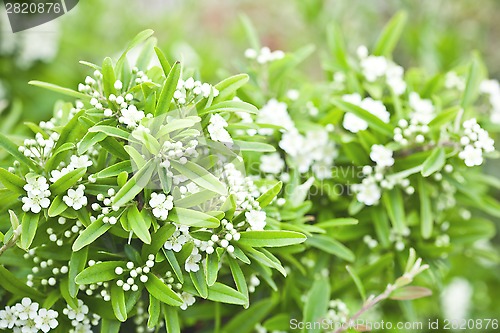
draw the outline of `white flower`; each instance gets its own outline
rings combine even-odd
[[[19,318],[22,320],[35,319],[37,316],[37,312],[39,307],[38,303],[34,302],[29,298],[26,297],[22,299],[21,303],[16,304],[15,309]]]
[[[66,205],[76,210],[78,210],[87,205],[87,198],[84,193],[85,187],[84,185],[79,185],[77,189],[76,190],[72,189],[67,190],[67,195],[63,196],[63,200]]]
[[[384,122],[388,123],[390,119],[390,114],[387,110],[385,106],[382,102],[371,99],[373,98],[368,97],[362,100],[360,94],[353,94],[351,95],[343,95],[343,100],[358,106],[376,116]],[[366,130],[368,127],[368,123],[364,120],[353,114],[349,112],[345,114],[343,122],[343,127],[347,130],[353,133],[356,133],[362,130]]]
[[[185,270],[188,272],[197,272],[199,269],[199,264],[197,264],[201,261],[202,257],[199,253],[198,247],[194,247],[190,256],[186,259],[185,264]]]
[[[264,230],[264,229],[266,225],[266,219],[267,217],[265,211],[252,210],[244,213],[247,221],[250,226],[251,230]]]
[[[34,213],[39,213],[42,208],[48,208],[50,204],[49,196],[51,195],[47,182],[46,178],[41,176],[37,177],[27,177],[27,184],[23,188],[27,191],[27,196],[21,199],[23,203],[22,209],[26,212],[30,211]]]
[[[444,318],[451,320],[464,320],[469,318],[469,312],[473,294],[473,289],[469,281],[462,278],[455,278],[446,286],[441,294],[441,301]]]
[[[353,189],[357,192],[357,197],[356,195],[358,201],[365,204],[365,205],[370,206],[377,204],[381,197],[381,191],[378,185],[373,181],[366,177],[361,184],[357,184]]]
[[[247,49],[245,52],[245,57],[249,59],[256,59],[258,63],[263,64],[277,60],[281,59],[285,56],[284,52],[279,50],[273,51],[270,50],[269,47],[264,47],[258,52],[257,50],[251,49]]]
[[[287,110],[287,103],[279,102],[275,99],[270,99],[259,111],[257,117],[256,122],[260,124],[267,124],[279,126],[283,127],[285,130],[289,131],[295,128],[295,126]],[[274,129],[268,128],[262,128],[257,131],[261,135],[271,135],[274,133]]]
[[[260,160],[261,164],[260,165],[260,169],[262,172],[274,174],[279,174],[283,169],[285,165],[285,164],[279,153],[274,153],[266,155],[261,155]]]
[[[176,230],[173,234],[164,244],[164,248],[168,250],[172,250],[176,252],[180,252],[182,250],[182,246],[190,240],[189,233],[189,226],[179,225],[176,224]]]
[[[157,218],[161,220],[166,220],[168,216],[169,211],[173,208],[173,197],[170,195],[167,196],[163,193],[157,194],[159,193],[151,193],[151,198],[149,202],[150,205],[153,209],[153,215]]]
[[[55,319],[59,316],[57,312],[53,310],[48,310],[43,308],[39,310],[38,315],[34,320],[36,327],[46,333],[55,328],[58,326],[58,321]]]
[[[63,168],[60,170],[53,170],[51,171],[51,175],[50,182],[54,183],[62,177],[70,172],[74,170],[74,167],[70,165],[67,167]]]
[[[136,106],[132,105],[131,105],[127,108],[121,109],[121,113],[122,115],[123,116],[119,117],[119,122],[126,125],[131,128],[134,128],[138,126],[140,122],[145,116],[144,111],[139,111]]]
[[[402,95],[405,91],[407,87],[406,83],[403,78],[404,72],[403,68],[400,66],[392,64],[388,69],[386,73],[386,81],[387,83],[392,89],[397,96]]]
[[[289,155],[293,157],[297,156],[303,151],[303,147],[305,144],[305,138],[296,130],[291,130],[293,131],[285,132],[282,136],[281,140],[278,145]]]
[[[75,169],[87,167],[89,167],[93,165],[93,162],[88,159],[90,158],[86,155],[79,156],[73,155],[70,159],[71,161],[69,166],[73,167]]]
[[[459,157],[463,160],[466,165],[466,166],[471,167],[481,165],[483,162],[482,150],[479,148],[475,148],[471,145],[467,145],[459,154]]]
[[[82,322],[83,321],[87,318],[87,314],[89,313],[89,309],[87,305],[84,304],[82,300],[78,300],[78,307],[77,309],[73,309],[72,307],[68,305],[63,311],[63,312],[70,320],[74,320],[78,322]]]
[[[462,92],[465,88],[465,80],[464,78],[457,75],[457,73],[452,71],[453,72],[448,72],[445,77],[445,87],[449,89],[456,89]]]
[[[414,112],[412,114],[412,122],[414,122],[426,125],[435,117],[433,102],[427,99],[422,99],[418,93],[412,92],[409,97],[409,103]]]
[[[183,300],[183,304],[179,307],[183,310],[184,310],[188,309],[186,308],[194,304],[196,299],[195,298],[193,295],[185,292],[184,291],[181,295],[181,299]]]
[[[15,309],[15,305],[14,307],[7,306],[4,310],[0,310],[0,329],[5,329],[7,328],[12,329],[19,321],[19,319],[17,313]]]
[[[360,62],[363,74],[368,82],[372,82],[376,81],[380,77],[384,76],[387,70],[388,66],[388,62],[386,58],[382,56],[375,56],[371,55],[364,58]]]
[[[209,133],[212,140],[219,142],[228,143],[232,143],[233,141],[230,135],[225,128],[229,125],[224,118],[218,114],[213,114],[210,119],[210,124],[206,127]]]
[[[394,163],[393,152],[391,149],[387,148],[382,145],[374,145],[371,147],[370,158],[378,165],[376,166],[384,167],[388,167],[393,165]]]

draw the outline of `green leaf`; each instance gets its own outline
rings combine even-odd
[[[460,102],[461,107],[465,109],[471,105],[476,97],[481,79],[480,70],[480,65],[481,63],[479,55],[474,52],[472,62],[470,66],[465,89],[463,95],[461,103]]]
[[[181,67],[180,62],[176,61],[170,70],[162,89],[159,97],[157,106],[156,107],[155,116],[160,116],[158,115],[164,114],[168,112],[171,104],[174,93],[177,87],[178,82],[180,78],[181,72]]]
[[[247,284],[245,276],[241,268],[238,263],[238,261],[229,256],[227,258],[233,279],[234,280],[238,291],[242,293],[246,298],[247,302],[244,307],[248,307],[249,303],[248,285]]]
[[[111,58],[107,57],[106,57],[103,62],[102,68],[103,82],[104,95],[107,97],[112,94],[116,94],[116,90],[114,86],[116,79],[115,73],[113,68],[113,64]]]
[[[2,147],[17,160],[22,164],[23,164],[29,167],[30,169],[35,170],[40,170],[40,167],[36,165],[33,161],[25,156],[18,150],[18,146],[9,139],[4,135],[0,132],[0,147]]]
[[[104,133],[109,136],[114,137],[128,141],[131,139],[133,139],[129,132],[126,131],[119,128],[110,126],[102,125],[96,125],[98,126],[91,127],[88,131],[92,133]]]
[[[130,161],[126,160],[128,161],[125,161],[119,162],[102,170],[95,174],[94,173],[94,177],[98,179],[101,178],[108,178],[117,176],[122,172],[124,171],[128,173],[132,172],[132,167]]]
[[[185,130],[193,126],[201,121],[201,118],[200,118],[196,116],[191,116],[181,119],[173,119],[166,124],[162,125],[157,135],[158,137],[162,137],[175,131],[181,130]]]
[[[148,254],[156,254],[163,246],[168,239],[172,236],[176,229],[176,227],[172,224],[165,224],[156,231],[156,232],[152,234],[151,239],[151,243],[143,246],[142,253],[143,258],[147,258]]]
[[[241,151],[265,152],[275,152],[276,148],[273,146],[269,144],[258,142],[245,141],[237,140],[233,140],[234,145]]]
[[[40,215],[38,214],[34,214],[26,212],[23,217],[22,222],[21,245],[22,249],[28,250],[34,238],[35,237],[38,226]]]
[[[357,225],[359,222],[357,219],[353,218],[333,218],[335,219],[331,219],[315,224],[315,226],[321,228],[325,229],[338,227],[341,226],[353,225]]]
[[[213,254],[207,254],[207,256],[205,268],[206,272],[205,273],[206,278],[206,282],[208,286],[211,286],[216,282],[219,269],[219,258],[217,254],[215,253],[211,253]]]
[[[172,289],[159,279],[155,274],[149,273],[148,276],[148,280],[145,284],[146,288],[150,294],[162,302],[169,305],[175,306],[179,306],[183,304],[183,302],[179,295],[175,293]]]
[[[430,296],[432,295],[432,291],[429,289],[424,287],[416,286],[406,286],[401,288],[400,288],[391,293],[390,299],[397,300],[410,300],[417,299]]]
[[[147,29],[137,34],[128,45],[127,47],[120,57],[118,61],[116,66],[117,72],[120,72],[123,66],[126,61],[126,56],[128,52],[141,43],[142,43],[151,37],[154,33],[154,31],[150,29]]]
[[[347,58],[346,46],[344,41],[342,32],[340,30],[336,25],[332,24],[327,31],[327,40],[330,51],[334,58],[335,64],[340,66],[340,68],[347,72],[350,68]]]
[[[260,43],[258,34],[254,26],[251,21],[247,15],[242,14],[241,16],[240,14],[240,19],[246,34],[249,43],[254,50],[258,51],[262,48]]]
[[[211,228],[216,228],[220,225],[220,221],[216,218],[207,214],[194,210],[176,207],[170,211],[169,216],[169,220],[173,221],[173,222],[194,227]]]
[[[2,265],[0,265],[0,285],[6,290],[14,295],[19,295],[25,297],[29,297],[37,301],[42,301],[47,296],[32,288],[27,286],[26,283],[20,280]]]
[[[373,54],[377,56],[383,56],[390,57],[402,33],[406,23],[408,14],[405,12],[399,12],[391,19],[384,29],[379,38],[373,50]]]
[[[52,84],[44,82],[33,80],[34,81],[29,81],[28,84],[43,88],[49,90],[65,95],[79,99],[85,101],[89,101],[91,98],[91,96],[78,92],[74,90],[62,87]]]
[[[67,190],[77,184],[77,183],[85,174],[87,169],[84,166],[83,168],[79,168],[68,173],[64,175],[60,178],[54,183],[50,187],[51,193],[57,195],[65,193]]]
[[[444,148],[439,147],[439,148],[434,149],[430,156],[425,160],[422,166],[421,174],[425,177],[427,177],[438,171],[442,169],[446,161],[446,157],[445,153]]]
[[[103,333],[119,333],[121,325],[121,322],[115,320],[105,319],[107,318],[102,318],[101,321],[101,328],[100,332]]]
[[[165,324],[167,332],[168,333],[181,333],[179,320],[178,315],[178,308],[166,305],[163,306],[163,311],[165,320]]]
[[[125,294],[124,289],[116,285],[116,283],[112,283],[111,286],[111,303],[113,310],[114,313],[117,319],[121,322],[125,322],[127,319],[127,312],[125,300]]]
[[[431,237],[433,229],[433,221],[431,205],[430,197],[428,193],[423,179],[419,178],[418,189],[419,196],[420,202],[420,209],[421,231],[423,239],[428,239]]]
[[[283,183],[280,181],[267,191],[260,196],[257,200],[259,203],[261,208],[264,208],[270,204],[279,193],[281,190]]]
[[[312,286],[307,295],[303,311],[303,318],[304,322],[310,323],[321,322],[322,318],[324,318],[327,312],[330,299],[330,284],[326,278],[322,278],[315,281]],[[319,333],[320,329],[316,327],[309,329],[303,328],[302,332],[312,332]]]
[[[353,280],[361,296],[362,300],[366,300],[366,294],[364,286],[361,280],[357,274],[350,266],[346,266],[346,269]]]
[[[76,276],[82,272],[85,267],[87,261],[88,251],[87,247],[77,251],[72,251],[71,258],[69,263],[68,284],[69,293],[72,298],[76,297],[78,293],[79,289],[75,281]]]
[[[183,273],[174,252],[170,250],[165,250],[163,251],[166,257],[176,276],[180,283],[184,283],[184,280]]]
[[[69,293],[69,288],[68,279],[64,278],[60,280],[59,285],[60,294],[69,306],[75,309],[78,308],[78,303],[76,298],[75,297],[71,297]]]
[[[168,76],[169,71],[171,70],[171,66],[164,53],[158,47],[154,47],[154,50],[160,63],[162,68],[165,75],[166,76]]]
[[[72,249],[74,251],[78,251],[84,247],[92,243],[101,236],[113,226],[103,222],[101,217],[99,219],[91,223],[77,238],[73,244]]]
[[[115,272],[116,266],[125,267],[126,263],[125,261],[106,261],[104,262],[97,263],[92,266],[88,267],[81,272],[76,276],[75,281],[77,284],[82,285],[94,284],[100,282],[104,282],[116,279],[118,276]]]
[[[51,217],[55,217],[60,215],[69,207],[63,202],[62,197],[63,199],[63,194],[59,194],[61,195],[56,196],[49,207],[48,212],[48,216]]]
[[[224,101],[219,103],[218,103],[198,112],[199,115],[201,116],[205,115],[209,113],[234,112],[246,112],[252,114],[258,114],[258,109],[252,104],[240,101]]]
[[[190,161],[187,161],[184,165],[176,161],[170,161],[172,167],[180,173],[198,185],[206,189],[217,193],[223,195],[227,195],[227,189],[225,185],[212,174],[205,169],[201,166]]]
[[[222,328],[222,333],[231,333],[235,332],[242,333],[250,333],[255,331],[255,326],[263,321],[268,315],[275,306],[275,302],[271,299],[263,299],[252,304],[250,308],[244,311],[240,311]]]
[[[128,210],[128,221],[130,226],[132,230],[144,243],[149,244],[151,243],[151,236],[149,232],[149,226],[146,221],[138,210],[136,206],[131,206]]]
[[[328,236],[322,235],[315,235],[308,238],[306,242],[309,245],[336,256],[350,262],[354,262],[355,256],[353,252],[348,248],[336,240]]]
[[[362,108],[358,106],[342,100],[338,98],[332,99],[332,103],[343,111],[352,113],[367,122],[369,127],[375,131],[379,133],[388,137],[393,137],[393,129],[391,125],[384,123],[381,119]]]
[[[244,305],[247,303],[247,298],[240,292],[226,285],[216,282],[213,286],[209,287],[208,292],[208,299],[216,302],[220,302],[229,304]]]
[[[406,224],[406,217],[405,213],[403,197],[400,188],[395,188],[390,191],[383,194],[383,202],[390,220],[393,226],[398,233],[402,234],[405,228]]]
[[[147,186],[152,176],[155,169],[155,165],[153,161],[154,160],[150,160],[119,190],[114,199],[113,205],[120,207],[132,200],[138,194]]]
[[[219,95],[214,99],[214,105],[226,99],[231,96],[234,92],[245,84],[249,81],[249,76],[246,74],[240,74],[227,78],[215,85],[215,88],[219,91]]]
[[[161,302],[152,295],[150,293],[149,298],[149,304],[148,311],[149,315],[148,322],[147,321],[148,328],[154,328],[158,325],[160,317],[161,311]]]
[[[24,189],[23,188],[26,183],[23,179],[6,170],[2,168],[0,168],[0,181],[4,186],[6,188],[16,193],[22,194],[26,193]]]
[[[124,149],[129,155],[132,163],[130,164],[134,166],[134,168],[140,169],[143,168],[146,163],[146,161],[142,155],[133,147],[128,145],[127,145],[123,147],[125,148]]]
[[[199,294],[202,298],[207,298],[208,296],[208,288],[205,275],[203,269],[201,269],[196,272],[189,272],[190,277],[193,284]]]
[[[237,244],[254,247],[279,247],[286,246],[303,243],[307,238],[306,236],[300,233],[292,231],[282,231],[267,230],[263,231],[248,231],[240,233],[241,237]]]

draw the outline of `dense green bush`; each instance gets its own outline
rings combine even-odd
[[[408,321],[425,323],[435,319],[480,319],[484,331],[495,331],[499,326],[494,309],[499,302],[486,296],[494,293],[499,280],[491,270],[498,261],[498,252],[487,243],[496,233],[492,219],[500,216],[500,204],[494,197],[499,181],[480,167],[498,156],[494,148],[498,120],[500,87],[497,81],[489,80],[479,55],[473,54],[468,63],[438,74],[422,68],[403,69],[392,56],[408,15],[402,12],[393,17],[372,47],[359,46],[354,57],[346,49],[347,35],[334,26],[327,26],[325,47],[320,48],[325,80],[313,79],[300,66],[316,49],[310,45],[289,53],[263,46],[249,20],[242,20],[250,45],[238,66],[240,73],[213,85],[201,82],[199,72],[178,62],[170,63],[151,37],[151,29],[140,33],[117,59],[106,58],[101,66],[82,61],[93,72],[75,90],[37,81],[31,84],[71,97],[77,101],[57,103],[51,120],[25,124],[36,135],[19,146],[2,133],[0,147],[15,160],[7,169],[0,169],[2,230],[0,256],[0,297],[5,309],[0,312],[0,329],[65,332],[116,332],[143,331],[249,332],[326,331],[365,330],[370,323]],[[474,277],[474,266],[479,281],[453,280],[442,296],[442,308],[436,298],[452,276]],[[469,310],[459,305],[482,298],[483,306]]]

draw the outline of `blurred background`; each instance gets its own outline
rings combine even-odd
[[[308,44],[316,45],[316,52],[304,62],[304,72],[314,78],[322,79],[321,55],[326,53],[325,32],[327,26],[333,22],[340,27],[352,53],[360,43],[371,47],[386,23],[395,12],[404,9],[409,12],[409,21],[394,56],[396,62],[406,67],[423,66],[430,72],[447,70],[468,60],[473,49],[480,51],[493,79],[500,78],[500,1],[496,0],[240,0],[126,0],[82,0],[74,10],[54,21],[30,30],[14,34],[10,30],[3,2],[0,6],[0,131],[20,139],[29,132],[22,122],[47,120],[52,115],[54,102],[61,96],[28,85],[28,80],[39,80],[75,88],[89,73],[88,67],[77,64],[81,60],[98,63],[106,56],[118,56],[128,41],[140,31],[147,28],[155,30],[159,45],[172,60],[180,59],[189,67],[198,67],[204,81],[216,83],[222,69],[235,73],[239,71],[245,49],[250,46],[241,21],[241,15],[247,16],[258,32],[262,42],[273,50],[293,51]],[[464,304],[469,316],[473,318],[485,318],[496,315],[494,311],[500,301],[488,292],[488,285],[500,286],[499,273],[467,260],[451,264],[451,274],[459,277],[448,282],[448,287],[441,297],[443,316],[461,318],[464,307],[453,308],[454,304]],[[419,300],[420,310],[432,317],[437,306],[438,296],[430,300]],[[467,271],[467,281],[459,276]],[[6,152],[0,151],[0,161]]]
[[[263,44],[273,49],[292,51],[308,44],[315,44],[317,52],[304,63],[311,77],[321,77],[319,54],[326,48],[325,41],[326,26],[334,21],[346,34],[347,45],[354,51],[359,44],[372,45],[385,23],[397,10],[406,9],[410,14],[408,24],[395,54],[396,61],[406,67],[418,64],[423,65],[430,71],[448,69],[468,58],[472,50],[477,49],[482,53],[493,77],[500,77],[500,66],[496,63],[500,56],[500,1],[494,0],[418,0],[273,0],[203,0],[130,0],[125,3],[120,0],[82,0],[75,9],[54,21],[30,30],[14,34],[10,31],[3,3],[0,12],[0,101],[0,110],[23,100],[22,111],[22,118],[37,121],[47,118],[52,111],[51,104],[58,96],[27,85],[28,81],[34,79],[53,82],[63,86],[76,87],[88,72],[86,67],[78,64],[79,59],[98,63],[105,56],[118,54],[136,33],[147,28],[155,29],[159,44],[172,58],[182,59],[187,65],[200,68],[201,74],[208,81],[217,79],[217,70],[223,66],[227,69],[236,71],[236,65],[243,57],[243,51],[250,46],[240,20],[241,15],[248,16],[257,29]],[[0,130],[13,129],[0,124]]]

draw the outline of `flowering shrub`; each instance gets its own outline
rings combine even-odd
[[[189,78],[181,79],[183,69],[178,61],[171,66],[160,51],[156,51],[162,67],[148,67],[152,48],[148,42],[136,68],[128,65],[125,52],[114,65],[108,57],[101,66],[89,64],[95,71],[75,91],[39,82],[32,83],[79,98],[75,105],[67,103],[58,105],[53,118],[34,127],[35,139],[27,139],[19,148],[2,134],[2,146],[17,159],[9,170],[1,169],[3,207],[9,208],[12,227],[3,237],[2,254],[17,244],[9,253],[11,258],[19,258],[1,267],[1,284],[13,298],[25,297],[21,304],[3,309],[0,327],[46,332],[57,327],[63,332],[91,332],[99,324],[103,332],[119,331],[121,322],[137,326],[138,331],[160,327],[166,317],[168,331],[179,331],[178,309],[185,310],[199,298],[219,302],[249,306],[248,289],[245,275],[253,271],[266,273],[271,282],[271,268],[287,275],[279,260],[265,248],[287,246],[302,243],[306,236],[268,218],[272,214],[282,183],[245,175],[244,153],[275,151],[272,146],[230,135],[226,129],[232,122],[232,114],[236,112],[256,113],[257,109],[250,104],[231,100],[233,93],[248,80],[247,75],[238,75],[227,79],[214,86]],[[150,37],[151,30],[137,35],[128,50]],[[147,302],[148,311],[141,310]]]
[[[0,329],[83,332],[156,331],[179,332],[183,329],[216,332],[346,331],[350,325],[360,332],[368,328],[356,322],[363,315],[375,320],[401,318],[393,313],[403,312],[409,319],[416,312],[411,303],[402,301],[398,312],[390,301],[373,311],[384,300],[412,300],[431,295],[444,280],[447,263],[462,259],[464,253],[487,266],[498,256],[486,244],[496,231],[489,217],[500,217],[500,205],[492,194],[499,182],[480,167],[497,155],[494,146],[500,89],[497,81],[488,80],[478,55],[474,55],[471,63],[434,76],[419,68],[404,70],[391,56],[406,19],[402,13],[392,19],[371,51],[362,45],[353,57],[348,55],[340,32],[333,26],[328,31],[329,53],[322,58],[327,81],[307,80],[297,66],[314,51],[309,45],[291,54],[260,46],[251,26],[245,23],[253,47],[243,52],[248,65],[240,70],[249,74],[232,76],[213,86],[198,80],[193,72],[177,63],[171,64],[149,39],[135,64],[129,65],[126,53],[151,37],[151,30],[139,34],[115,63],[107,57],[101,66],[85,63],[95,72],[74,90],[36,81],[31,83],[74,97],[77,102],[57,104],[53,119],[30,127],[36,135],[19,147],[2,134],[0,143],[16,160],[10,169],[0,169],[2,209],[9,210],[11,227],[2,237],[0,283],[4,289],[5,309],[0,311]],[[426,316],[432,318],[441,312],[436,304],[429,304]],[[160,66],[149,65],[155,52]]]

